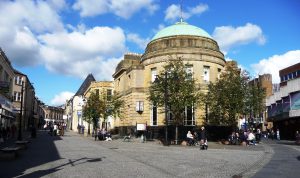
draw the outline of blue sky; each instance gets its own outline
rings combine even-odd
[[[64,0],[18,0],[12,1],[0,0],[0,46],[5,52],[16,69],[26,74],[34,85],[38,97],[48,105],[59,105],[76,92],[87,75],[91,72],[97,80],[112,80],[112,75],[117,64],[126,52],[143,53],[147,44],[156,33],[163,28],[173,24],[180,19],[180,0],[74,0],[70,1]],[[273,74],[273,82],[279,82],[278,70],[296,63],[300,62],[300,0],[230,0],[226,1],[220,0],[182,0],[182,15],[185,21],[192,25],[198,26],[208,32],[218,43],[227,60],[236,60],[242,68],[248,70],[254,76],[258,74],[269,73]]]

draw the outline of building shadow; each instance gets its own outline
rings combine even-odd
[[[58,136],[51,136],[47,133],[49,132],[42,131],[38,131],[37,137],[33,139],[31,139],[27,149],[23,150],[21,150],[19,155],[16,159],[8,161],[1,161],[0,164],[1,171],[0,172],[0,178],[8,178],[23,175],[26,170],[37,166],[58,160],[63,158],[60,157],[54,142],[62,139]],[[55,170],[46,170],[50,172]]]

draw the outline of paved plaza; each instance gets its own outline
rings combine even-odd
[[[123,177],[160,177],[164,178],[173,177],[237,177],[297,177],[300,173],[300,147],[290,144],[279,144],[275,142],[264,143],[257,146],[251,146],[247,147],[218,145],[217,143],[210,143],[209,150],[201,150],[197,147],[177,146],[164,146],[154,141],[142,143],[137,140],[130,142],[124,142],[120,139],[111,141],[95,141],[90,137],[85,137],[72,132],[67,132],[65,136],[61,137],[53,137],[48,135],[46,131],[39,131],[37,139],[32,139],[27,150],[21,151],[20,156],[14,160],[0,162],[0,178],[19,177],[101,177],[106,178]]]

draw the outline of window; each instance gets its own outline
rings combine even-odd
[[[287,81],[288,79],[288,75],[285,75],[284,77],[284,81]]]
[[[292,74],[293,73],[289,73],[288,76],[289,79],[293,79]]]
[[[107,101],[111,101],[112,99],[112,89],[107,89]]]
[[[209,82],[209,77],[210,67],[208,66],[204,66],[203,76],[203,80],[206,82]]]
[[[156,68],[152,68],[151,71],[151,82],[154,82],[156,78],[157,74],[157,72]]]
[[[22,85],[22,77],[20,76],[16,76],[15,79],[15,84],[18,85]]]
[[[195,109],[191,106],[187,106],[186,108],[185,106],[185,114],[184,125],[189,126],[194,126],[195,124],[194,114],[194,110],[192,109]]]
[[[293,72],[292,74],[293,78],[296,78],[297,74],[297,72]]]
[[[186,78],[189,80],[191,80],[193,77],[193,66],[191,65],[186,65],[185,68],[187,76]]]
[[[284,76],[281,76],[281,82],[285,81],[284,80]]]
[[[157,107],[154,103],[152,106],[151,113],[151,122],[150,122],[152,126],[157,126]]]
[[[19,92],[14,92],[14,101],[21,101],[21,93]]]

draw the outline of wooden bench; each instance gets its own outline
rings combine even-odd
[[[124,136],[123,141],[124,143],[126,141],[130,142],[131,140],[131,135],[127,135],[129,136]]]
[[[23,141],[17,141],[14,143],[22,149],[27,149],[27,144],[30,142],[25,140]]]
[[[14,147],[6,147],[1,149],[1,153],[2,151],[3,155],[1,155],[1,158],[8,159],[13,159],[17,157],[18,157],[18,152],[21,148],[18,146]]]

